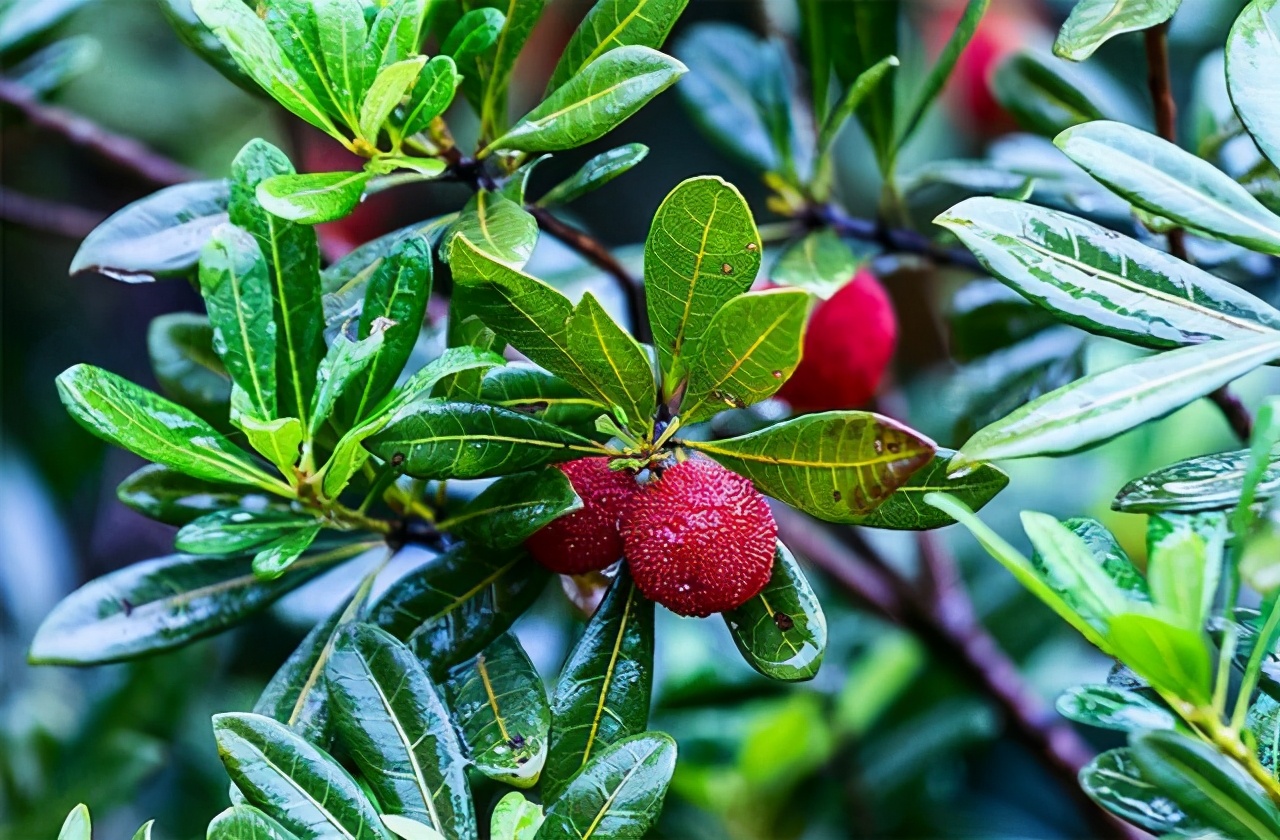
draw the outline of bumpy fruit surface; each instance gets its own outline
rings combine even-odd
[[[557,573],[575,575],[602,570],[619,560],[624,552],[619,529],[619,519],[628,501],[638,490],[633,476],[626,471],[610,471],[608,457],[581,459],[558,465],[582,500],[582,509],[560,517],[538,531],[526,541],[526,547],[539,563]]]
[[[797,412],[851,409],[865,405],[876,392],[895,351],[897,340],[897,321],[888,294],[873,274],[863,269],[829,299],[819,305],[811,316],[805,338],[801,363],[777,394]]]
[[[633,496],[622,518],[621,530],[625,555],[635,581],[644,595],[681,615],[702,617],[736,608],[758,594],[769,581],[776,547],[777,526],[765,499],[748,480],[707,459],[697,458],[670,466]]]

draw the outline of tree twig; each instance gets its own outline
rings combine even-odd
[[[1144,30],[1148,81],[1158,135],[1172,143],[1177,143],[1177,106],[1172,90],[1168,50],[1168,22]],[[1223,386],[1208,396],[1216,404],[1241,442],[1247,443],[1252,439],[1253,417],[1243,403],[1227,386]],[[1178,259],[1188,261],[1185,230],[1179,228],[1168,231],[1167,237],[1169,252]]]
[[[876,221],[851,217],[841,208],[832,203],[813,208],[813,222],[830,228],[842,236],[863,241],[878,243],[888,251],[921,256],[939,265],[958,267],[985,274],[986,270],[975,256],[966,249],[940,246],[926,236],[914,230],[888,227]]]
[[[75,240],[83,239],[106,217],[102,214],[73,205],[36,198],[0,185],[0,219],[32,229]]]
[[[0,78],[0,103],[16,108],[35,127],[60,135],[73,144],[88,149],[103,159],[156,185],[168,186],[201,178],[200,174],[158,153],[132,138],[111,132],[89,119],[68,110],[42,102],[26,87],[14,81]]]

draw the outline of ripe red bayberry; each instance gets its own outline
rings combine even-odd
[[[748,480],[707,459],[695,458],[664,469],[659,477],[638,491],[627,506],[620,524],[625,553],[633,578],[644,595],[681,615],[702,617],[736,608],[758,594],[769,580],[776,547],[777,526],[765,499]]]
[[[862,269],[829,299],[817,306],[810,319],[805,338],[801,363],[777,394],[798,412],[850,409],[862,406],[874,395],[893,356],[897,340],[897,322],[889,296],[874,275]]]
[[[626,471],[609,470],[609,457],[582,458],[558,466],[582,500],[583,508],[554,520],[526,540],[526,547],[539,563],[557,573],[575,575],[605,569],[621,558],[624,549],[617,524],[627,502],[638,490],[634,477]]]

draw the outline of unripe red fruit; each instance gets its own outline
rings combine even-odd
[[[872,273],[863,269],[829,299],[818,305],[810,318],[805,338],[801,363],[777,394],[799,412],[852,409],[866,404],[876,392],[895,351],[897,339],[897,322],[889,295]]]
[[[609,470],[609,457],[582,458],[558,465],[583,503],[582,509],[557,518],[527,539],[525,545],[535,559],[546,568],[561,574],[578,575],[607,568],[621,558],[624,549],[617,525],[628,500],[638,489],[634,476],[624,471]]]
[[[644,595],[681,615],[703,617],[739,607],[759,593],[770,579],[778,529],[765,499],[748,480],[707,459],[697,458],[667,467],[658,478],[640,489],[633,497],[622,518],[621,527],[625,555],[634,580]]]

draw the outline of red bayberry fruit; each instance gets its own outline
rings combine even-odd
[[[545,567],[557,573],[575,575],[604,569],[621,559],[623,546],[618,527],[619,518],[628,500],[638,489],[634,477],[625,471],[609,470],[609,457],[582,458],[557,466],[566,476],[583,503],[582,509],[557,518],[527,539],[525,545],[535,559]]]
[[[634,580],[644,595],[681,615],[703,617],[739,607],[763,590],[770,577],[776,547],[777,527],[766,500],[748,480],[707,459],[695,458],[664,469],[658,478],[641,488],[631,499],[620,522],[625,554]]]
[[[878,280],[869,271],[861,270],[828,300],[818,305],[810,318],[804,342],[802,359],[798,368],[777,393],[798,412],[850,409],[864,405],[875,393],[893,356],[897,339],[897,322],[890,299]]]

